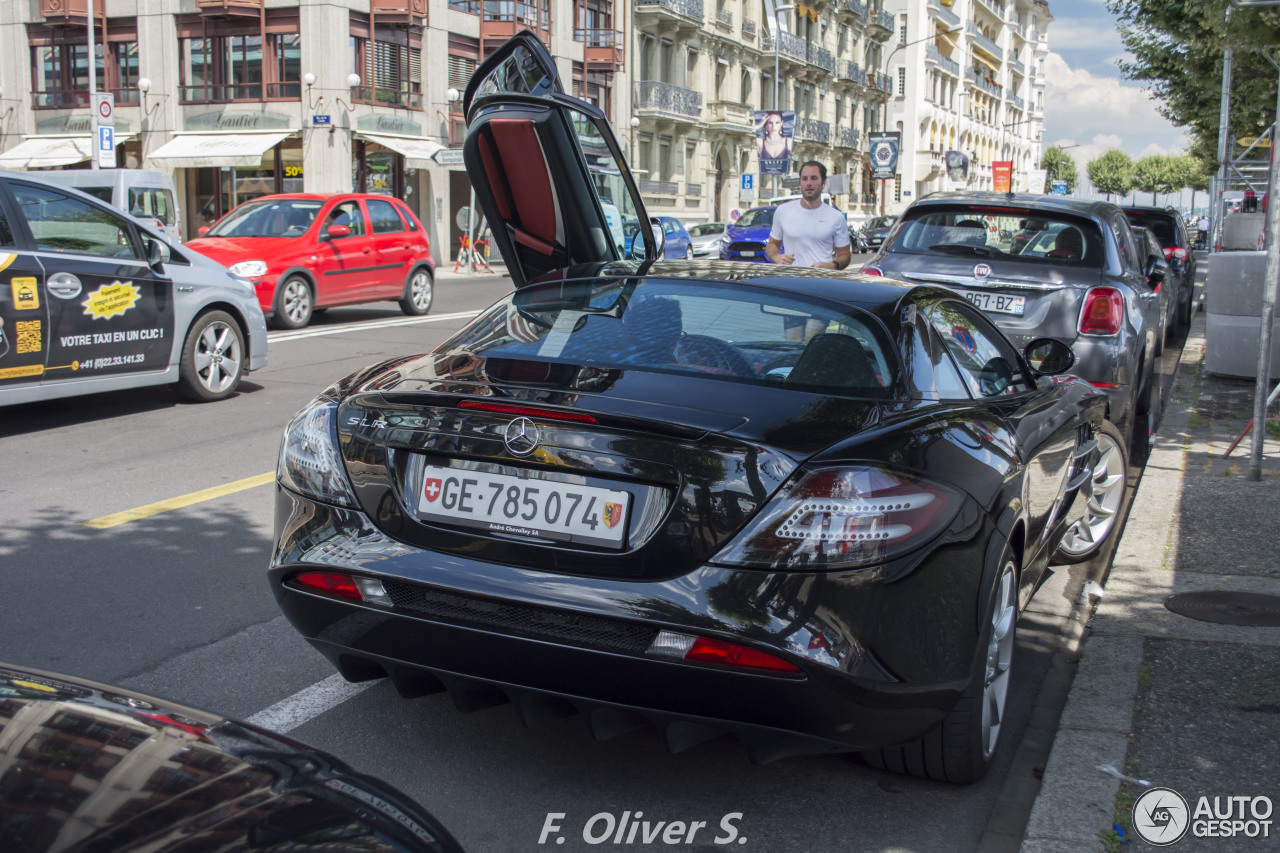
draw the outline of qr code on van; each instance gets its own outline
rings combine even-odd
[[[14,324],[17,335],[16,346],[16,353],[29,353],[41,351],[41,321],[37,320],[30,321],[19,321]]]

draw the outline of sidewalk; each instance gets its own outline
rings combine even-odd
[[[1149,788],[1098,770],[1109,764],[1120,774],[1177,792],[1186,802],[1185,812],[1163,792],[1142,799],[1142,814],[1159,817],[1148,805],[1170,805],[1166,843],[1189,824],[1189,831],[1169,849],[1179,851],[1280,849],[1280,810],[1263,815],[1280,802],[1280,552],[1280,442],[1273,429],[1265,444],[1262,483],[1248,482],[1250,443],[1248,435],[1226,461],[1222,454],[1252,416],[1253,381],[1212,376],[1203,370],[1205,314],[1196,313],[1172,393],[1116,553],[1104,594],[1089,625],[1078,668],[1021,848],[1024,853],[1156,850],[1130,826],[1133,801]],[[1179,615],[1164,606],[1170,595],[1213,591],[1244,594],[1231,602],[1206,597],[1190,602],[1190,612],[1231,622],[1222,624]],[[1218,798],[1219,819],[1230,806],[1240,826],[1196,820],[1201,797]],[[1236,832],[1236,837],[1203,837],[1206,829]],[[1112,827],[1121,822],[1124,843]],[[1227,797],[1248,798],[1229,805]]]

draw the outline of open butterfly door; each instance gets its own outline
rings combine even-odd
[[[479,204],[493,228],[493,241],[503,258],[516,287],[570,266],[624,260],[653,260],[659,252],[633,178],[604,114],[591,104],[564,94],[554,63],[543,44],[528,30],[511,38],[476,70],[463,99],[469,125],[464,146],[464,161]]]

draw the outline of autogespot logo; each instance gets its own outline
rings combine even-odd
[[[1189,829],[1189,810],[1187,802],[1181,795],[1169,788],[1157,787],[1145,791],[1134,803],[1132,813],[1132,825],[1139,836],[1146,842],[1155,846],[1167,846],[1180,840]]]

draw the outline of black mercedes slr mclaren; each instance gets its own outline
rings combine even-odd
[[[466,165],[517,288],[434,351],[370,366],[326,389],[289,423],[280,452],[271,584],[281,607],[296,628],[351,681],[389,677],[407,698],[448,689],[463,709],[512,700],[527,723],[580,711],[597,739],[653,724],[673,752],[732,731],[758,762],[813,751],[861,751],[879,764],[958,783],[978,779],[991,763],[1006,714],[1015,625],[1065,534],[1115,533],[1105,514],[1124,487],[1123,441],[1108,440],[1102,393],[1063,375],[1074,362],[1070,348],[1053,340],[1032,341],[1021,354],[977,308],[949,290],[861,276],[746,263],[661,261],[661,231],[640,230],[623,258],[612,223],[648,219],[631,173],[601,112],[563,93],[543,45],[522,33],[482,65],[467,91]]]

